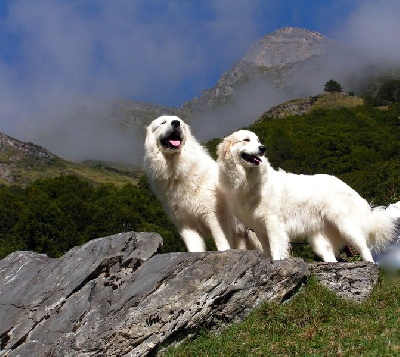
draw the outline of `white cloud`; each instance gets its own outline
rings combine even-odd
[[[292,5],[276,0],[265,2],[258,0],[205,0],[200,2],[152,0],[96,0],[69,1],[63,0],[5,0],[7,11],[0,15],[0,130],[21,140],[32,141],[66,158],[77,159],[93,153],[129,157],[141,151],[142,141],[126,138],[125,155],[119,155],[122,145],[100,145],[99,142],[110,143],[114,137],[108,127],[92,121],[73,121],[74,129],[68,128],[69,119],[82,104],[93,103],[93,99],[118,98],[129,98],[169,105],[173,103],[178,106],[214,85],[221,74],[230,68],[259,37],[277,28],[290,25],[290,21],[301,22],[301,17],[328,16],[325,10],[328,6],[336,22],[339,17],[333,9],[347,9],[347,1],[331,1],[325,6],[315,6],[315,13],[310,14],[308,7],[301,16],[298,11],[291,11]],[[396,37],[400,30],[395,16],[400,10],[398,0],[382,1],[359,1],[351,16],[335,27],[345,30],[339,34],[349,42],[361,45],[373,53],[379,53],[398,61],[400,44]],[[251,104],[245,103],[246,95],[239,96],[239,109],[226,117],[238,117],[236,123],[244,125],[265,107],[276,103],[281,96],[269,87],[258,89],[249,98]],[[319,79],[315,78],[312,87],[319,86]],[[258,109],[249,113],[251,107]],[[329,23],[331,29],[336,25]]]
[[[337,36],[343,40],[348,42],[355,47],[364,51],[365,55],[372,60],[386,63],[391,65],[400,63],[400,43],[399,39],[400,29],[400,23],[399,19],[400,9],[400,2],[397,0],[368,0],[360,3],[358,7],[351,13],[341,26],[337,26]]]
[[[173,102],[179,106],[210,85],[209,71],[220,73],[231,65],[232,58],[239,57],[255,34],[250,20],[252,3],[204,1],[203,6],[207,7],[207,12],[190,2],[174,1],[91,1],[17,0],[9,2],[8,13],[1,23],[3,31],[1,38],[5,44],[10,37],[15,41],[11,60],[6,58],[7,54],[0,54],[0,89],[3,94],[0,100],[0,130],[24,140],[29,140],[44,146],[65,158],[75,159],[80,137],[82,142],[81,158],[87,150],[89,142],[97,142],[96,137],[104,137],[108,131],[94,123],[74,122],[74,133],[63,138],[65,145],[59,145],[52,137],[68,131],[58,130],[82,103],[90,102],[94,98],[131,98],[165,104]],[[103,153],[95,144],[89,153],[98,150]],[[186,87],[191,93],[183,92]],[[129,151],[138,151],[131,147]]]

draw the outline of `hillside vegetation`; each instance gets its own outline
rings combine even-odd
[[[179,251],[185,248],[178,236],[175,228],[169,220],[147,186],[146,182],[142,179],[135,185],[130,183],[119,187],[113,184],[94,185],[76,176],[66,175],[61,177],[42,179],[38,180],[24,188],[16,185],[6,186],[0,186],[0,249],[0,258],[4,257],[13,251],[20,250],[28,250],[46,254],[52,257],[58,257],[75,246],[83,244],[92,239],[127,231],[135,231],[158,232],[163,236],[166,251]]]
[[[56,177],[62,175],[75,175],[95,184],[103,184],[110,183],[120,186],[129,183],[136,183],[142,172],[137,168],[124,165],[101,162],[96,162],[78,163],[67,161],[57,157],[44,161],[34,156],[25,156],[18,159],[12,159],[15,153],[8,151],[0,153],[0,166],[3,172],[0,176],[0,184],[15,184],[25,186],[39,179]]]

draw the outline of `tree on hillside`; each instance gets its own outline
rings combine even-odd
[[[340,84],[336,81],[331,79],[325,83],[324,90],[326,92],[338,92],[338,93],[342,92],[342,88]]]

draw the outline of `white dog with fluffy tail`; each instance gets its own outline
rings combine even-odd
[[[192,135],[189,126],[176,116],[161,116],[153,121],[147,128],[145,143],[145,149],[144,166],[151,188],[161,202],[164,208],[177,227],[189,252],[200,252],[205,251],[204,237],[209,236],[213,237],[218,250],[223,251],[232,248],[254,248],[247,231],[244,226],[238,223],[228,207],[225,196],[218,186],[218,179],[219,171],[216,163]]]
[[[395,221],[383,208],[377,207],[372,209],[366,200],[346,184],[334,176],[326,175],[297,175],[273,169],[264,155],[266,149],[260,142],[256,134],[246,130],[240,130],[225,138],[218,148],[218,162],[221,173],[221,183],[226,190],[234,213],[243,223],[255,231],[268,257],[270,251],[273,260],[285,259],[289,254],[289,241],[299,236],[306,236],[313,249],[324,261],[335,262],[338,251],[347,243],[354,247],[360,254],[363,260],[374,262],[370,250],[371,246],[384,247],[392,240],[395,230]]]

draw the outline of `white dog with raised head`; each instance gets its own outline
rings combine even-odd
[[[147,128],[145,147],[144,168],[153,191],[161,202],[165,210],[176,225],[181,236],[189,252],[202,252],[206,250],[204,240],[205,236],[212,236],[219,251],[233,248],[241,248],[256,249],[260,245],[254,234],[239,223],[228,208],[224,192],[219,189],[218,182],[219,169],[217,165],[200,143],[192,136],[189,126],[176,116],[161,116],[153,121]]]
[[[312,175],[297,175],[273,169],[264,155],[266,150],[255,133],[245,130],[240,130],[225,138],[218,148],[218,162],[221,173],[221,183],[226,191],[234,214],[246,225],[255,231],[267,256],[271,255],[274,260],[284,259],[289,256],[289,241],[300,236],[306,236],[315,253],[328,262],[335,262],[338,251],[348,243],[359,252],[363,260],[374,262],[370,250],[372,246],[383,247],[391,241],[395,230],[395,220],[381,207],[373,208],[355,191],[336,177],[324,174]]]

